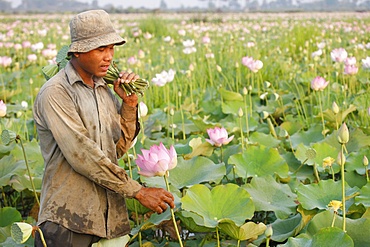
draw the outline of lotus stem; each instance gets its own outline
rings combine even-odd
[[[344,170],[345,161],[344,163],[341,159],[340,164],[341,162],[341,170],[342,188],[342,207],[343,221],[342,228],[345,233],[346,231],[346,207],[345,186],[345,168]],[[343,153],[345,148],[343,143],[341,146],[341,152],[340,159],[344,158],[343,157]]]
[[[335,220],[336,218],[336,213],[337,215],[336,211],[334,211],[333,216],[331,227],[334,227]]]
[[[220,240],[218,227],[216,227],[216,232],[217,242],[217,246],[220,247]]]
[[[131,163],[128,151],[126,154],[128,160],[128,164],[130,176],[131,180],[133,177]],[[138,225],[140,224],[138,216],[137,206],[136,202],[138,201],[134,200],[134,208],[136,220],[136,224]],[[141,247],[142,245],[142,238],[141,231],[139,231],[138,236],[139,242],[139,246]]]
[[[36,227],[36,228],[40,235],[40,238],[42,242],[44,247],[47,247],[46,240],[45,242],[44,236],[41,229],[38,227]]]
[[[321,95],[322,91],[320,91],[318,95],[319,95],[319,100],[320,112],[321,118],[323,129],[322,133],[325,138],[326,135],[326,131],[324,119],[322,105],[321,99]]]
[[[30,179],[30,181],[34,195],[38,205],[40,206],[40,202],[37,194],[36,191],[31,174],[27,158],[26,154],[22,140],[18,134],[16,139],[20,141],[21,146],[25,162],[27,169],[28,175]]]
[[[174,210],[171,208],[170,207],[171,215],[173,217],[171,217],[175,228],[177,237],[180,245],[180,247],[184,247],[183,246],[181,238],[177,225],[176,219],[174,214]],[[164,176],[164,178],[167,190],[168,191],[170,191],[169,185],[166,173]]]

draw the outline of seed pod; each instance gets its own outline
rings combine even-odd
[[[12,224],[11,229],[11,235],[13,239],[17,244],[21,244],[26,242],[31,235],[32,233],[32,225],[22,222],[16,222]]]

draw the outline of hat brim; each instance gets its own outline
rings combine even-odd
[[[126,41],[120,36],[116,33],[109,33],[111,34],[107,34],[82,40],[72,42],[69,47],[68,54],[69,56],[71,53],[78,52],[82,52],[82,53],[91,51],[100,47],[114,44],[115,45],[122,45],[126,43]]]

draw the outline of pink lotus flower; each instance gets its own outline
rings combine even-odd
[[[7,56],[2,56],[4,57],[0,57],[0,65],[4,67],[9,67],[12,63],[12,58]]]
[[[321,91],[325,89],[329,83],[329,81],[327,81],[323,78],[319,76],[318,76],[312,80],[311,83],[311,88],[316,91]]]
[[[162,176],[167,175],[167,172],[177,166],[177,154],[173,145],[168,150],[161,142],[159,146],[155,145],[151,146],[149,150],[141,149],[143,155],[137,154],[136,164],[139,166],[140,170],[138,173],[142,175],[147,177],[158,176]]]
[[[249,64],[248,68],[254,73],[258,72],[263,66],[263,62],[259,60],[254,60],[253,62]]]
[[[247,56],[242,58],[242,64],[247,67],[253,72],[255,73],[259,71],[263,66],[263,62],[259,60],[255,60],[251,57],[250,57]]]
[[[208,36],[204,36],[202,39],[202,43],[205,44],[209,44],[211,41],[209,37]]]
[[[7,111],[7,107],[5,103],[4,104],[3,100],[0,100],[0,117],[4,117],[5,116]]]
[[[207,133],[208,133],[210,139],[206,139],[206,141],[210,143],[212,145],[217,147],[221,147],[223,145],[227,145],[234,137],[235,136],[228,137],[228,134],[225,128],[216,127],[212,129],[207,129]]]
[[[353,66],[356,65],[356,58],[354,57],[347,57],[345,60],[345,65],[349,66]]]
[[[337,48],[339,49],[335,49],[331,51],[331,55],[332,61],[337,62],[344,62],[348,55],[347,51],[343,48]]]
[[[253,58],[248,56],[242,58],[242,63],[243,65],[248,67],[250,63],[254,62],[253,61]]]
[[[346,65],[344,69],[344,73],[348,75],[354,75],[358,73],[358,67],[354,65]]]

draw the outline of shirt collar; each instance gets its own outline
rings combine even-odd
[[[77,82],[82,82],[83,84],[83,80],[82,79],[73,66],[70,61],[66,64],[65,68],[65,72],[68,79],[68,82],[72,85]],[[103,78],[101,77],[94,77],[95,87],[102,86],[106,87],[107,85]]]

